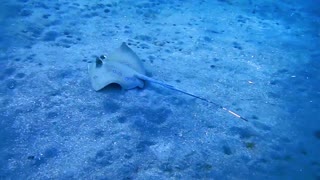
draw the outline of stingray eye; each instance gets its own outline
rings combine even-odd
[[[101,55],[100,58],[101,59],[103,60],[107,58],[106,57],[105,55]]]
[[[96,59],[96,66],[97,68],[101,67],[103,63],[101,59],[97,58]]]

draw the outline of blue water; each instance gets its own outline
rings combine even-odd
[[[185,1],[151,0],[69,1],[65,0],[55,1],[13,0],[0,3],[0,179],[289,179],[320,179],[320,71],[320,0],[279,1],[263,0],[251,1],[213,0]],[[246,118],[247,123],[214,105],[148,82],[143,89],[122,90],[117,86],[110,86],[99,92],[94,91],[91,86],[87,67],[98,55],[111,53],[124,42],[140,57],[148,76],[174,86],[228,108]]]

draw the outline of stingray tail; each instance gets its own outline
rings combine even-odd
[[[231,114],[236,117],[245,121],[249,121],[247,119],[243,117],[231,110],[226,108],[221,105],[204,98],[200,97],[195,95],[179,89],[173,86],[157,80],[151,78],[143,75],[138,75],[138,78],[157,84],[158,84],[165,87],[182,93],[193,97],[204,101],[208,103],[212,104],[225,111]]]

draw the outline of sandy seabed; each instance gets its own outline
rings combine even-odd
[[[188,1],[151,0],[147,1],[121,0],[100,1],[68,0],[51,1],[11,0],[0,5],[0,174],[0,179],[283,179],[320,179],[320,128],[319,124],[320,74],[320,20],[319,1],[251,1],[211,0]],[[107,88],[100,92],[95,92],[91,87],[87,70],[88,63],[94,61],[96,56],[110,53],[119,46],[125,41],[140,57],[150,76],[227,107],[248,118],[249,122],[242,121],[212,105],[153,84],[146,84],[146,88],[123,91],[116,87]]]

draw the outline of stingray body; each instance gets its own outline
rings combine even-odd
[[[96,61],[89,66],[89,72],[92,86],[97,92],[110,84],[115,83],[120,85],[124,89],[132,89],[138,87],[143,88],[144,84],[143,80],[136,77],[145,75],[145,70],[140,60],[136,54],[124,43],[120,47],[107,58],[105,56],[101,56],[96,59]]]
[[[247,121],[248,120],[232,111],[216,103],[204,98],[195,95],[179,89],[173,86],[146,76],[146,72],[144,68],[142,63],[137,55],[123,42],[120,47],[108,56],[109,57],[103,56],[97,57],[95,62],[91,63],[88,68],[89,73],[92,86],[94,90],[98,91],[109,85],[113,83],[119,84],[122,88],[127,90],[139,87],[140,88],[144,88],[144,82],[147,81],[161,85],[164,87],[174,90],[193,97],[207,102],[213,104],[240,119]]]

